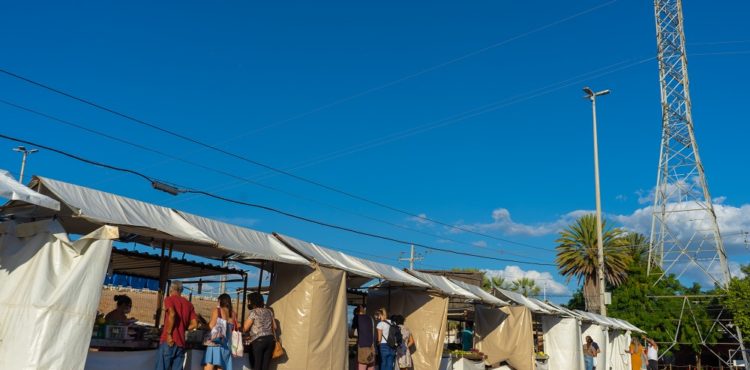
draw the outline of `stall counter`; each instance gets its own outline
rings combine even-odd
[[[89,351],[84,368],[86,370],[121,370],[144,369],[153,369],[156,363],[157,350],[144,350],[140,351]],[[204,350],[194,349],[188,349],[186,353],[184,370],[203,370],[201,363],[204,356]],[[240,358],[233,358],[233,370],[251,370],[248,363],[248,356]]]

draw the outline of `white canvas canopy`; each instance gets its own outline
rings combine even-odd
[[[65,207],[61,211],[63,219],[63,224],[68,232],[84,234],[93,229],[102,225],[116,225],[120,227],[120,231],[126,233],[134,233],[144,237],[149,237],[167,240],[196,243],[202,245],[213,245],[217,243],[177,214],[172,209],[56,180],[36,176],[32,181],[32,187],[38,188],[40,193],[46,194],[60,201]]]
[[[530,299],[518,293],[502,289],[497,289],[498,292],[503,296],[515,303],[526,307],[534,313],[541,314],[551,314],[552,312],[548,311],[535,303]]]
[[[241,254],[242,258],[250,260],[263,260],[296,264],[308,264],[307,260],[278,241],[273,235],[213,220],[181,211],[176,212],[188,222],[217,243],[219,248],[235,253]]]
[[[412,275],[430,285],[434,289],[450,297],[462,298],[475,301],[480,301],[482,300],[468,290],[461,287],[445,277],[431,274],[424,273],[413,270],[406,270]]]
[[[393,266],[353,257],[356,259],[379,275],[379,278],[389,282],[389,286],[397,286],[400,284],[404,286],[410,286],[414,287],[429,288],[428,284]]]
[[[425,288],[429,285],[420,280],[392,266],[379,263],[351,256],[341,252],[288,236],[279,234],[275,234],[276,238],[299,253],[323,266],[336,268],[357,276],[384,280],[395,284],[390,285],[402,285]]]
[[[115,225],[119,227],[121,239],[136,241],[147,245],[159,241],[174,243],[174,249],[209,258],[218,258],[233,254],[249,260],[263,260],[296,264],[308,264],[307,260],[276,240],[272,235],[190,214],[172,209],[93,189],[43,177],[34,177],[31,185],[41,193],[62,204],[58,212],[34,210],[30,217],[45,217],[58,216],[67,232],[75,234],[86,234],[103,225]]]
[[[502,300],[490,294],[482,289],[481,287],[463,282],[459,280],[451,279],[452,282],[458,285],[462,288],[469,291],[476,296],[480,298],[480,301],[486,304],[493,306],[505,306],[509,305],[508,302]]]
[[[0,196],[11,201],[19,201],[43,207],[54,210],[60,210],[60,203],[53,199],[44,195],[38,193],[27,187],[14,179],[8,171],[0,169]]]
[[[358,259],[338,251],[331,249],[319,246],[315,244],[281,234],[276,234],[277,237],[290,247],[299,253],[323,266],[335,268],[359,276],[373,278],[379,278],[378,274],[369,268]]]

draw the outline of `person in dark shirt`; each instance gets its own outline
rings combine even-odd
[[[351,331],[353,336],[356,330],[358,357],[358,370],[375,370],[375,323],[374,319],[366,314],[366,307],[363,305],[359,305],[354,309],[354,314]]]

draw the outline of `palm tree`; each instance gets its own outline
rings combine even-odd
[[[560,232],[560,237],[556,240],[558,244],[556,262],[562,276],[566,276],[568,282],[573,277],[578,279],[579,284],[583,281],[583,291],[587,309],[591,312],[600,312],[597,273],[598,258],[596,216],[592,214],[588,214],[579,218],[566,229]],[[618,286],[627,278],[627,269],[632,259],[630,251],[626,246],[628,242],[624,237],[624,230],[617,228],[607,228],[604,220],[602,224],[603,234],[604,270],[605,280],[609,285]]]
[[[524,277],[517,280],[512,283],[512,290],[521,294],[526,297],[539,295],[541,290],[539,286],[537,286],[535,281],[529,278]]]
[[[649,247],[649,241],[646,236],[640,233],[634,232],[628,232],[623,238],[623,243],[627,246],[630,251],[633,262],[638,263],[642,263],[644,256],[648,253]]]
[[[492,291],[493,286],[497,288],[504,289],[509,289],[511,286],[505,278],[501,276],[497,276],[489,277],[485,275],[482,286],[483,289],[489,292],[493,292]]]

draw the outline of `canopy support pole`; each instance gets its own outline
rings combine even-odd
[[[259,275],[258,286],[258,290],[257,290],[259,294],[263,294],[261,292],[263,275],[264,273],[265,261],[262,261],[261,264]]]
[[[165,258],[166,241],[162,241],[161,252],[160,270],[159,287],[159,291],[157,295],[157,307],[155,317],[155,327],[159,327],[161,320],[163,304],[167,283],[167,279],[169,267],[169,263],[172,255],[173,243],[170,243],[168,259]]]
[[[161,253],[159,269],[159,288],[157,296],[157,306],[156,311],[154,316],[155,322],[155,327],[158,328],[160,324],[162,307],[164,296],[164,266],[165,262],[164,259],[166,243],[165,241],[162,241],[161,246]]]
[[[245,320],[246,320],[245,316],[246,310],[247,288],[248,282],[248,274],[244,272],[243,276],[243,280],[244,280],[243,284],[242,297],[241,320],[242,326],[244,329]]]

